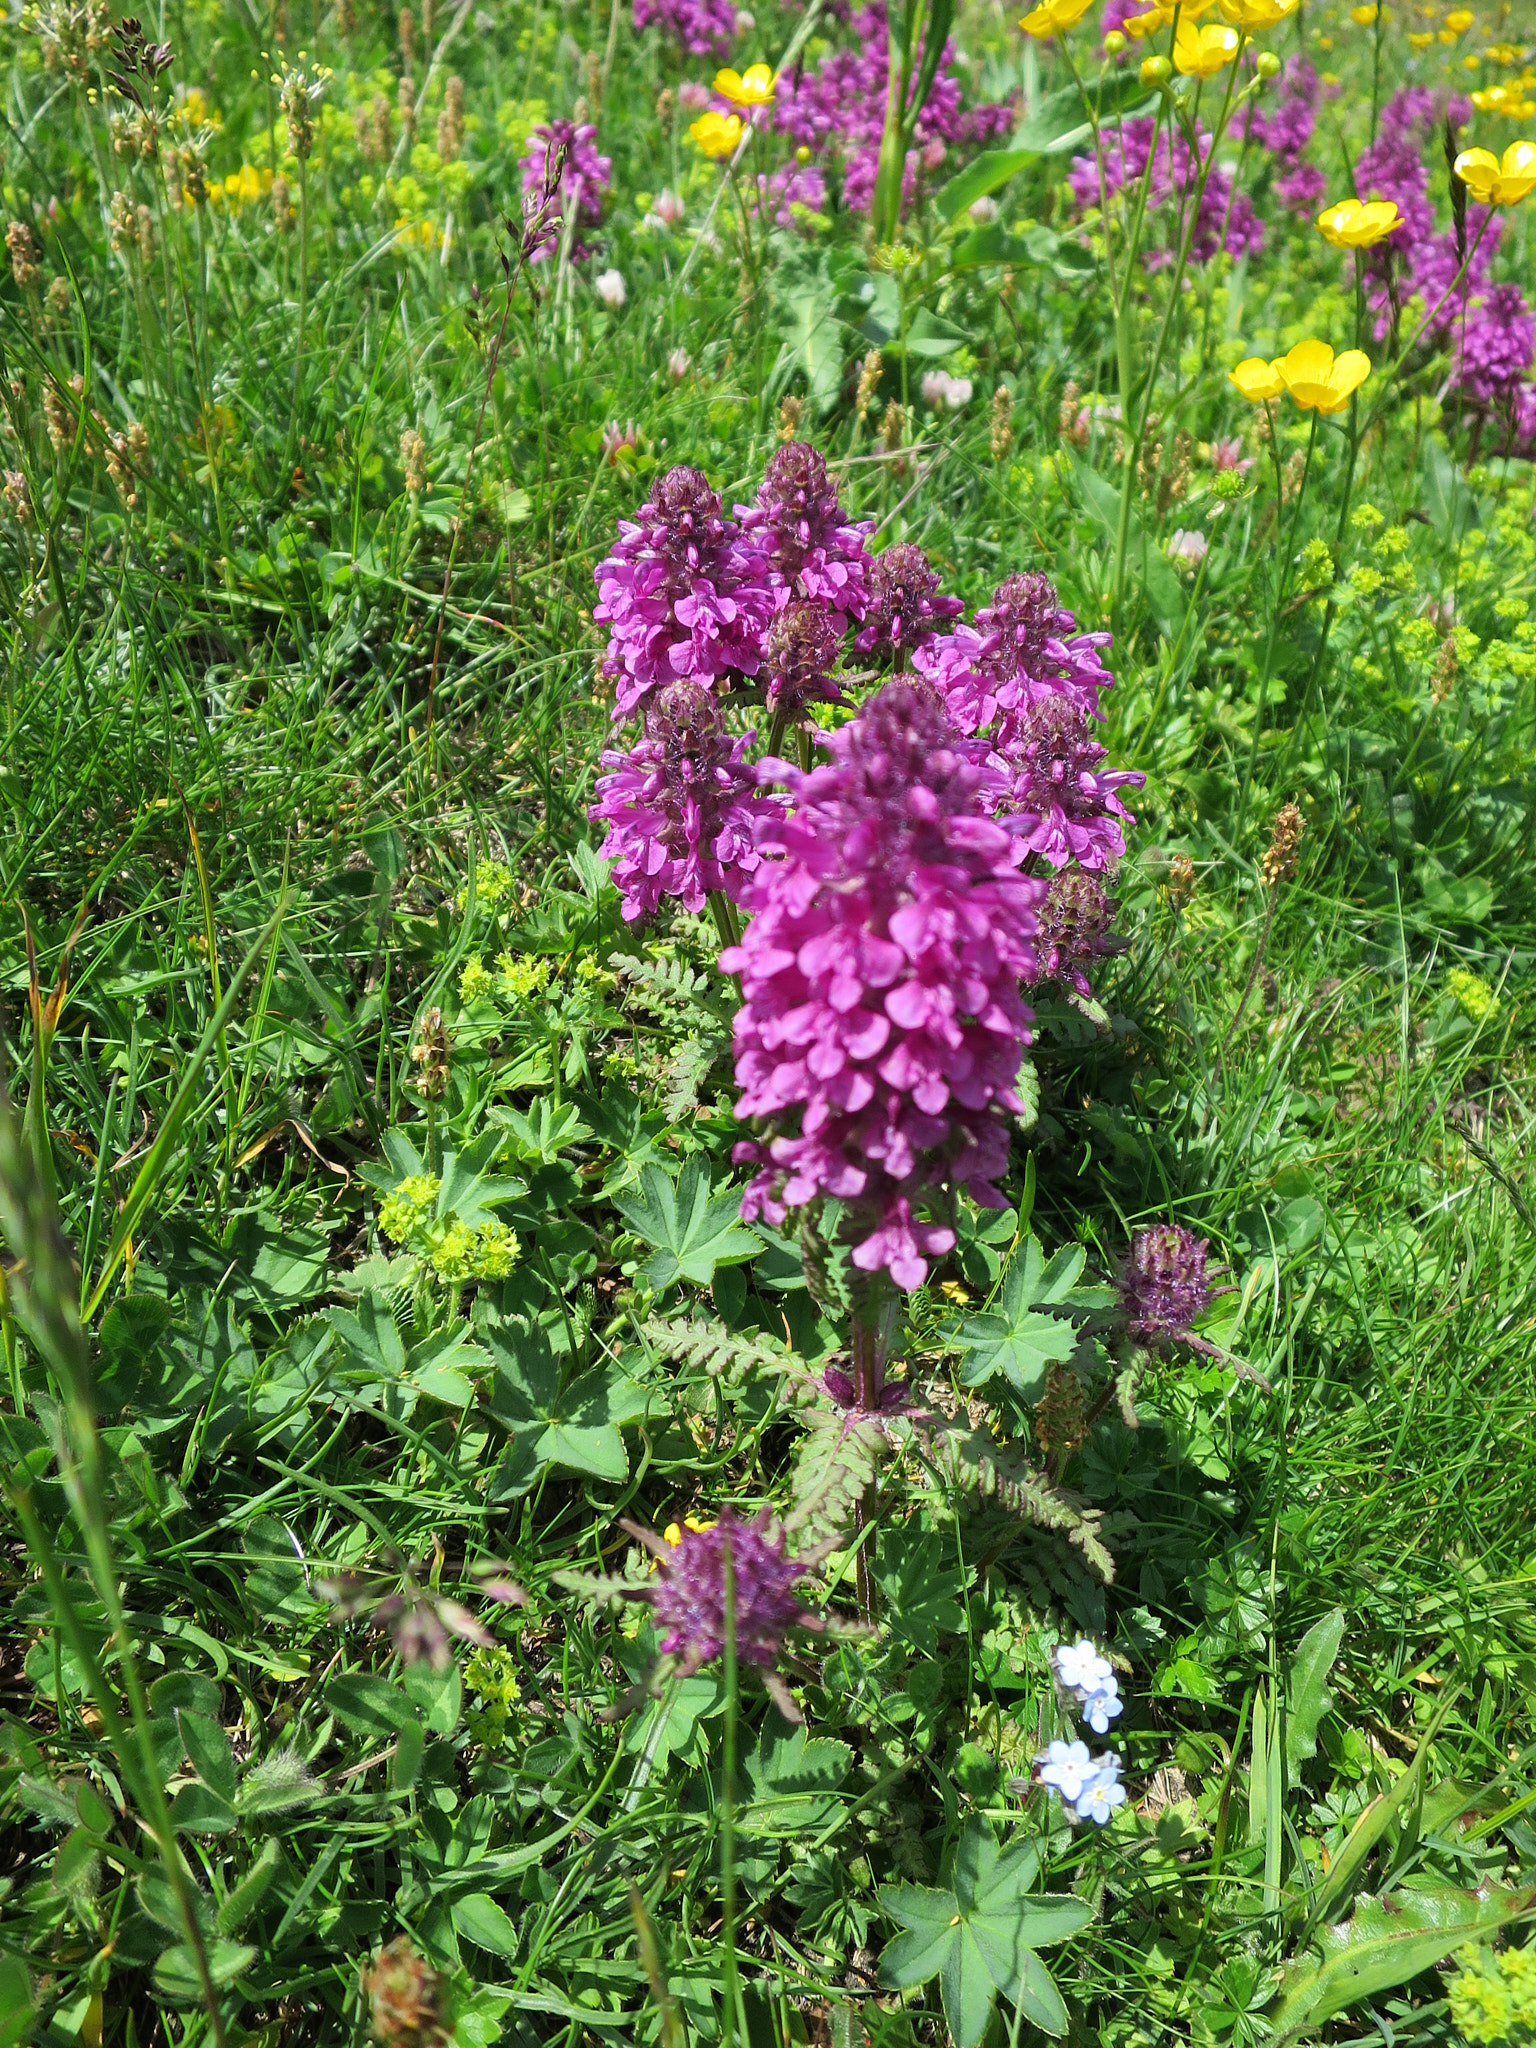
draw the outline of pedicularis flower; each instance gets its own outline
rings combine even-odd
[[[991,606],[978,609],[974,627],[962,624],[950,635],[935,639],[914,655],[913,666],[938,689],[949,715],[963,735],[983,734],[996,725],[998,749],[1006,754],[1015,743],[1018,723],[1032,706],[1062,696],[1093,717],[1101,716],[1100,693],[1113,683],[1097,652],[1112,641],[1108,632],[1075,633],[1075,615],[1059,606],[1055,585],[1041,573],[1012,575],[995,589]]]
[[[1457,155],[1454,165],[1455,173],[1468,188],[1474,199],[1483,205],[1510,206],[1524,200],[1536,187],[1536,145],[1529,141],[1518,141],[1506,148],[1501,159],[1485,149],[1472,149]]]
[[[611,628],[604,673],[617,681],[615,718],[630,716],[653,691],[684,675],[709,685],[733,670],[750,676],[758,671],[761,638],[774,608],[763,554],[721,511],[719,499],[699,470],[681,466],[668,472],[633,521],[622,521],[614,553],[595,571],[600,599],[592,617]]]
[[[1045,884],[1021,875],[1022,837],[982,815],[981,801],[998,799],[996,775],[966,757],[962,740],[927,684],[898,678],[826,741],[833,762],[803,775],[780,764],[796,805],[786,824],[764,830],[762,846],[781,855],[758,869],[743,898],[753,915],[741,944],[722,954],[721,966],[741,977],[743,1003],[734,1024],[739,1117],[763,1120],[768,1136],[736,1150],[761,1168],[744,1195],[743,1215],[781,1222],[786,1211],[830,1195],[848,1205],[853,1264],[864,1272],[887,1270],[900,1288],[922,1284],[930,1256],[952,1248],[953,1231],[916,1221],[912,1205],[937,1183],[965,1184],[983,1206],[1003,1206],[994,1182],[1007,1165],[1010,1119],[1020,1104],[1014,1086],[1031,1019],[1018,986],[1038,968],[1032,935]]]
[[[805,443],[789,442],[771,457],[754,508],[736,507],[744,531],[767,556],[769,567],[785,584],[785,596],[815,600],[834,614],[838,633],[845,631],[848,619],[862,620],[868,608],[870,574],[875,565],[864,544],[874,522],[850,522],[844,519],[836,487],[819,452]]]
[[[688,1675],[722,1655],[727,1639],[727,1558],[729,1565],[737,1662],[757,1668],[776,1703],[793,1721],[801,1718],[796,1704],[773,1670],[788,1630],[797,1627],[819,1632],[826,1623],[796,1600],[794,1588],[807,1574],[809,1561],[788,1556],[783,1537],[773,1537],[767,1513],[746,1524],[727,1511],[706,1527],[684,1526],[674,1544],[628,1521],[624,1525],[656,1557],[657,1569],[652,1584],[635,1590],[635,1596],[649,1601],[662,1634],[662,1653],[679,1658],[680,1673]]]
[[[1191,1325],[1212,1299],[1212,1290],[1206,1278],[1207,1242],[1182,1226],[1164,1225],[1141,1231],[1133,1238],[1130,1259],[1120,1278],[1121,1300],[1132,1339],[1157,1349],[1187,1335]]]
[[[913,543],[897,543],[875,558],[868,576],[868,601],[863,628],[853,642],[857,651],[871,657],[880,666],[901,666],[914,650],[931,642],[940,627],[964,611],[962,601],[940,593],[938,577],[922,549]]]
[[[1326,209],[1318,218],[1318,227],[1325,240],[1335,247],[1360,249],[1372,247],[1405,223],[1395,201],[1385,200],[1362,202],[1357,199],[1347,199]]]
[[[755,735],[750,732],[735,740],[725,731],[718,703],[702,685],[686,680],[670,683],[648,700],[645,735],[630,752],[606,751],[589,818],[609,824],[600,857],[615,863],[612,877],[623,898],[623,917],[629,922],[656,911],[662,896],[677,897],[688,911],[702,911],[710,893],[720,891],[735,898],[760,861],[755,839],[764,825],[782,821],[783,801],[757,789],[755,769],[743,758]]]
[[[1069,984],[1082,996],[1091,999],[1092,991],[1085,970],[1094,959],[1112,950],[1115,903],[1097,875],[1070,866],[1053,875],[1045,901],[1038,914],[1037,942],[1040,976]]]

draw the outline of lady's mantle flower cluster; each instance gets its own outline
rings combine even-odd
[[[1057,1790],[1073,1818],[1104,1825],[1127,1798],[1121,1779],[1122,1759],[1112,1751],[1093,1756],[1085,1742],[1053,1740],[1037,1759],[1039,1782]],[[1075,1700],[1089,1729],[1102,1737],[1124,1708],[1110,1664],[1086,1637],[1071,1645],[1059,1645],[1052,1656],[1057,1683]]]
[[[440,1217],[436,1211],[442,1184],[436,1175],[418,1174],[404,1178],[379,1205],[378,1222],[381,1235],[419,1255],[439,1280],[455,1286],[472,1281],[496,1282],[509,1277],[521,1249],[516,1235],[496,1218],[487,1218],[477,1226],[468,1224],[452,1213]]]
[[[760,863],[756,840],[764,826],[782,821],[783,800],[758,790],[755,770],[744,757],[755,736],[750,730],[734,740],[726,730],[718,701],[699,682],[680,680],[669,683],[650,699],[644,736],[629,753],[605,751],[601,763],[609,772],[599,781],[589,817],[609,824],[600,857],[614,863],[613,878],[623,897],[623,915],[628,922],[655,912],[663,896],[677,897],[688,912],[701,912],[713,891],[735,897]]]
[[[913,1216],[926,1190],[940,1181],[965,1184],[984,1207],[1004,1206],[995,1182],[1007,1166],[1010,1117],[1021,1108],[1014,1086],[1031,1019],[1018,987],[1035,973],[1034,923],[1046,886],[1019,873],[1021,835],[981,814],[992,773],[971,760],[936,695],[922,683],[898,678],[868,700],[854,720],[826,741],[833,763],[802,775],[780,763],[795,808],[782,826],[764,832],[763,846],[778,856],[760,866],[743,895],[753,917],[741,944],[722,955],[722,967],[740,976],[743,1000],[734,1031],[739,1116],[768,1124],[768,1138],[738,1146],[736,1156],[759,1165],[742,1212],[778,1223],[786,1210],[831,1195],[851,1207],[856,1268],[887,1271],[901,1288],[922,1284],[930,1256],[951,1249],[954,1233]]]

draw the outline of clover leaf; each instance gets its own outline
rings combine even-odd
[[[944,2017],[956,2048],[978,2048],[998,1996],[1018,2006],[1033,2026],[1054,2037],[1067,2033],[1067,2007],[1036,1950],[1076,1934],[1092,1920],[1092,1906],[1074,1896],[1032,1894],[1041,1869],[1036,1844],[1019,1838],[1000,1851],[989,1822],[978,1816],[969,1821],[956,1852],[949,1890],[905,1884],[882,1887],[877,1895],[883,1909],[906,1930],[883,1950],[880,1968],[882,1982],[892,1989],[908,1989],[939,1976]]]

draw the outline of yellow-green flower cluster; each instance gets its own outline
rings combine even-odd
[[[1451,2019],[1465,2040],[1476,2048],[1492,2048],[1492,2044],[1509,2044],[1514,2048],[1536,2039],[1536,1948],[1508,1948],[1496,1956],[1488,1948],[1468,1947],[1457,1954],[1461,1969],[1448,1985]],[[1477,981],[1477,976],[1465,975],[1468,981]]]
[[[1311,591],[1326,590],[1334,584],[1336,571],[1332,551],[1327,542],[1315,536],[1301,551],[1298,560],[1298,584],[1301,589]]]
[[[550,978],[551,964],[547,958],[536,956],[516,956],[504,951],[497,956],[496,967],[497,988],[503,997],[513,1003],[522,1002],[546,988]]]
[[[1469,969],[1457,966],[1450,969],[1446,980],[1449,991],[1469,1020],[1479,1026],[1500,1009],[1498,998],[1488,982]],[[1501,2039],[1503,2034],[1487,2036],[1474,2034],[1463,2023],[1462,2030],[1469,2040]],[[1531,1998],[1536,2002],[1536,1973],[1532,1973]],[[1536,2017],[1536,2004],[1533,2004],[1533,2017]],[[1453,2011],[1455,1993],[1453,1988]]]
[[[475,1228],[452,1216],[436,1238],[428,1258],[436,1276],[447,1283],[463,1283],[471,1280],[498,1281],[509,1276],[520,1249],[515,1233],[494,1218]]]
[[[475,886],[477,909],[494,909],[511,894],[514,884],[512,869],[504,863],[491,860],[477,861],[475,868]],[[456,900],[456,907],[461,914],[468,908],[468,887],[460,891]]]
[[[477,1703],[467,1714],[467,1727],[472,1740],[488,1750],[503,1747],[512,1711],[521,1697],[515,1657],[506,1647],[497,1644],[475,1650],[464,1668],[464,1682],[467,1690],[476,1696]]]
[[[379,1226],[381,1233],[397,1243],[403,1243],[426,1222],[433,1212],[441,1186],[439,1177],[428,1174],[407,1176],[395,1187],[379,1207]]]

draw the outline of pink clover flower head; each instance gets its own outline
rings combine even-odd
[[[665,34],[674,38],[683,50],[693,55],[727,55],[737,34],[737,12],[729,0],[634,0],[633,15],[637,33],[655,22]]]
[[[1209,1243],[1182,1226],[1168,1224],[1142,1230],[1133,1237],[1129,1260],[1120,1278],[1119,1290],[1130,1336],[1138,1342],[1156,1350],[1188,1336],[1193,1323],[1212,1300],[1213,1291],[1205,1275]]]
[[[611,160],[594,149],[596,126],[556,120],[537,124],[530,132],[528,148],[520,163],[524,196],[542,193],[547,163],[563,144],[567,152],[554,198],[545,214],[530,260],[543,261],[560,243],[567,206],[574,210],[575,232],[571,252],[573,260],[584,260],[592,251],[578,238],[583,228],[595,228],[601,224],[603,201],[611,183]]]
[[[906,676],[891,681],[824,742],[833,760],[804,774],[780,762],[764,765],[789,784],[795,809],[759,843],[780,857],[762,862],[743,895],[752,917],[740,945],[722,954],[722,967],[740,976],[743,1000],[735,1022],[736,1114],[766,1125],[766,1137],[737,1146],[736,1156],[760,1167],[743,1200],[743,1215],[781,1223],[787,1211],[831,1196],[849,1206],[845,1222],[854,1265],[910,1289],[926,1279],[929,1258],[953,1248],[953,1232],[913,1214],[925,1191],[940,1183],[964,1185],[986,1207],[1004,1205],[994,1182],[1006,1170],[1017,1073],[1031,1022],[1018,985],[1036,972],[1035,918],[1046,884],[1019,872],[1024,848],[1017,828],[983,815],[1001,794],[1001,777],[975,759],[928,685]]]
[[[1123,856],[1125,847],[1122,825],[1136,822],[1116,795],[1123,785],[1140,786],[1146,778],[1137,771],[1101,769],[1107,751],[1094,738],[1081,708],[1063,696],[1032,705],[1020,718],[1005,717],[994,743],[997,759],[1014,773],[1006,808],[1021,814],[1028,847],[1058,869],[1074,859],[1088,870],[1103,869]]]
[[[868,578],[868,602],[863,627],[854,641],[855,650],[872,658],[877,666],[900,667],[914,650],[932,641],[941,626],[964,611],[962,601],[939,592],[939,578],[922,549],[916,543],[896,543],[874,559]]]
[[[805,442],[791,441],[778,449],[768,463],[755,507],[738,507],[743,531],[766,555],[771,573],[782,579],[787,596],[816,600],[833,614],[839,635],[846,630],[848,618],[862,619],[868,607],[868,583],[873,564],[864,544],[874,522],[848,522],[844,516],[823,455]]]
[[[731,672],[754,675],[759,667],[761,638],[774,609],[763,555],[721,513],[720,500],[700,471],[682,465],[666,473],[632,522],[623,520],[613,553],[596,571],[599,600],[592,617],[611,628],[604,673],[617,681],[615,718],[630,717],[653,691],[684,675],[709,685]]]
[[[833,615],[813,601],[796,599],[776,616],[764,640],[763,657],[767,677],[766,702],[770,712],[796,724],[812,704],[843,702],[841,692],[831,673],[840,658],[842,635]]]
[[[665,686],[648,700],[645,734],[629,752],[606,751],[589,818],[609,825],[600,856],[614,863],[613,879],[623,898],[623,916],[629,923],[656,911],[663,896],[677,897],[690,913],[702,910],[711,891],[735,897],[761,860],[755,843],[762,826],[782,820],[783,800],[758,790],[755,768],[743,758],[755,736],[751,731],[734,741],[725,729],[718,701],[698,682],[680,679]]]
[[[1115,950],[1113,927],[1117,906],[1099,875],[1077,867],[1066,867],[1053,875],[1038,915],[1037,944],[1039,951],[1038,977],[1068,984],[1087,1000],[1093,996],[1085,969],[1097,958]]]
[[[721,1656],[725,1647],[727,1626],[727,1553],[732,1583],[737,1660],[765,1672],[776,1664],[787,1632],[794,1627],[821,1628],[821,1618],[803,1607],[795,1595],[795,1586],[807,1575],[808,1563],[788,1555],[784,1538],[771,1535],[767,1513],[745,1523],[726,1510],[712,1526],[700,1529],[684,1528],[675,1547],[651,1541],[657,1564],[655,1587],[646,1589],[659,1628],[663,1653],[679,1658],[681,1671],[688,1675]]]

